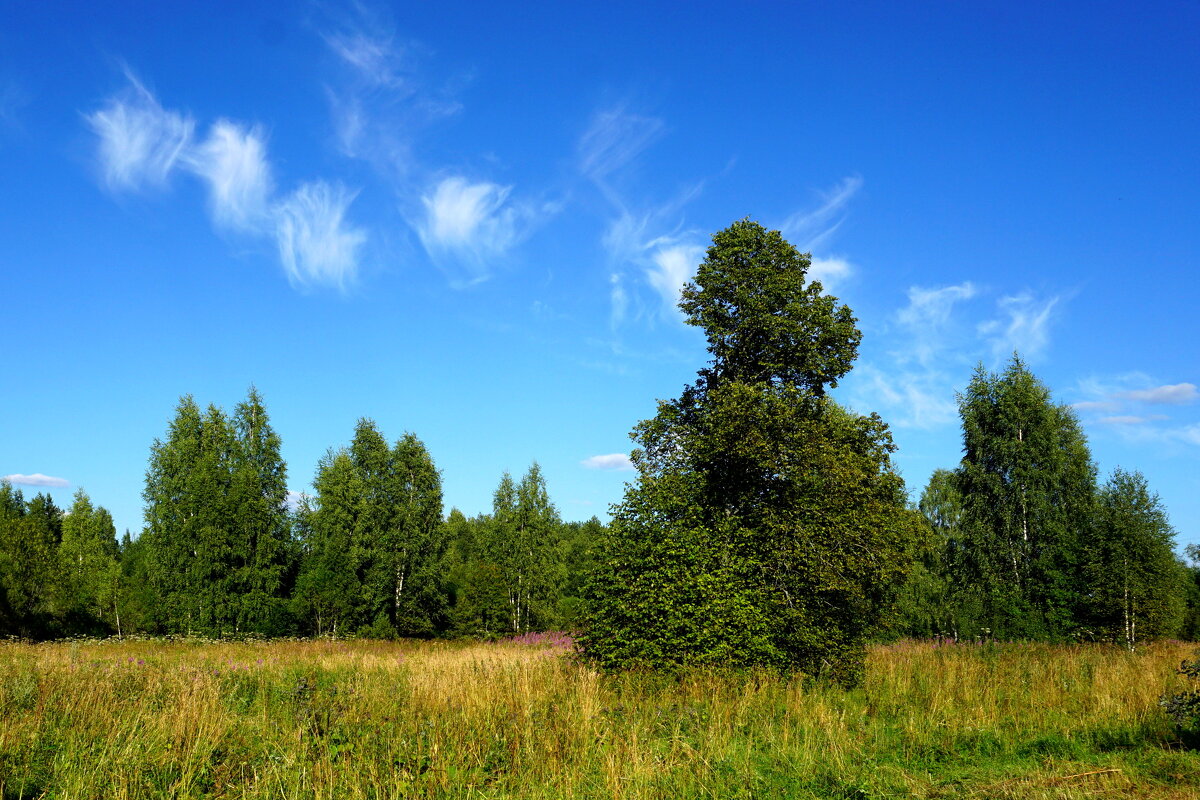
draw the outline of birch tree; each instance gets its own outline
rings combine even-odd
[[[974,634],[1004,638],[1063,639],[1076,632],[1084,604],[1083,557],[1094,503],[1095,470],[1085,437],[1071,408],[1054,403],[1047,389],[1016,355],[1001,374],[990,374],[980,366],[959,401],[963,430],[963,457],[955,477],[963,499],[961,557],[956,564],[955,576],[957,591],[974,599],[981,611]]]
[[[1133,649],[1138,643],[1176,634],[1183,617],[1185,576],[1173,553],[1174,532],[1158,495],[1150,491],[1146,479],[1140,472],[1116,469],[1098,494],[1096,522],[1088,566],[1091,603],[1095,623],[1104,631],[1105,637]]]

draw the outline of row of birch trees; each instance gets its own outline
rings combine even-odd
[[[504,473],[496,491],[492,513],[468,518],[455,509],[444,517],[441,474],[421,439],[409,432],[390,444],[371,419],[359,419],[348,445],[331,449],[318,463],[311,494],[289,495],[281,445],[259,393],[253,388],[230,415],[214,404],[202,409],[190,395],[181,399],[164,437],[152,443],[143,494],[145,525],[140,535],[117,538],[111,515],[80,489],[70,510],[58,508],[47,493],[28,500],[8,483],[0,483],[0,634],[33,638],[135,633],[202,636],[357,635],[376,637],[466,635],[503,636],[572,625],[576,617],[585,559],[600,522],[562,523],[536,462],[519,481]]]
[[[956,470],[936,470],[918,502],[931,536],[901,595],[899,631],[910,635],[1033,640],[1108,640],[1132,647],[1142,641],[1168,637],[1196,638],[1200,633],[1200,571],[1179,558],[1165,508],[1140,471],[1117,468],[1101,483],[1085,436],[1073,409],[1053,401],[1050,391],[1017,356],[998,374],[979,367],[959,400],[964,453]],[[1200,551],[1191,548],[1188,555],[1200,566]]]

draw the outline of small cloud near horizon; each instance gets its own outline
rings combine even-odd
[[[623,453],[616,453],[592,456],[580,462],[584,468],[613,471],[631,471],[635,468],[628,455]]]
[[[65,478],[50,476],[39,473],[35,473],[27,475],[15,473],[2,476],[0,476],[0,480],[6,481],[12,484],[16,485],[57,488],[63,488],[68,487],[72,484]]]

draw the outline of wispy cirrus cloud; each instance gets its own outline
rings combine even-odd
[[[215,226],[274,241],[288,279],[296,287],[326,286],[343,289],[353,282],[358,270],[361,251],[367,233],[345,221],[354,193],[325,181],[308,181],[283,197],[277,196],[262,129],[222,118],[214,123],[203,141],[194,140],[195,123],[190,116],[164,108],[155,97],[128,69],[125,74],[128,86],[106,100],[100,109],[84,116],[97,138],[97,156],[108,189],[116,193],[166,185],[174,172],[181,170],[199,179],[208,189],[210,214]]]
[[[50,476],[39,473],[27,474],[14,473],[0,476],[0,480],[16,485],[52,488],[63,488],[68,487],[72,484],[65,478]]]
[[[825,247],[833,238],[847,217],[850,204],[863,186],[863,179],[859,176],[847,176],[825,192],[818,192],[818,206],[798,209],[788,216],[778,225],[781,235],[801,251],[812,254],[810,267],[807,276],[809,280],[821,282],[823,290],[831,292],[840,290],[855,273],[855,267],[846,257],[823,252]]]
[[[1185,405],[1197,402],[1200,398],[1200,393],[1195,384],[1185,382],[1176,384],[1155,386],[1147,388],[1115,392],[1113,398],[1151,404]]]
[[[993,363],[998,363],[1017,351],[1026,358],[1037,358],[1043,353],[1049,342],[1049,330],[1055,308],[1059,303],[1061,297],[1039,298],[1029,292],[1023,292],[1019,294],[1002,297],[998,302],[999,317],[980,323],[978,331],[989,341]]]
[[[484,181],[472,182],[460,176],[442,178],[421,200],[424,213],[414,224],[427,253],[445,268],[453,264],[466,269],[466,278],[453,269],[452,284],[467,285],[486,279],[494,262],[524,237],[530,215],[526,209],[515,207],[507,202],[512,188]]]
[[[1115,415],[1111,416],[1102,417],[1096,420],[1097,423],[1107,425],[1142,425],[1149,422],[1165,420],[1169,418],[1165,415],[1149,415],[1145,416],[1129,415]]]
[[[911,286],[907,292],[908,303],[893,314],[888,333],[894,344],[883,357],[859,366],[851,380],[856,405],[874,410],[886,410],[890,421],[899,427],[933,429],[953,423],[957,415],[954,387],[966,371],[974,352],[964,348],[963,323],[955,314],[956,309],[976,296],[977,288],[970,281],[959,284],[939,287]]]
[[[240,230],[259,230],[266,224],[271,212],[270,201],[274,188],[271,172],[266,156],[266,143],[260,128],[249,128],[227,120],[220,120],[212,126],[207,139],[188,152],[185,160],[189,168],[206,182],[209,188],[211,213],[217,224]]]
[[[155,188],[162,187],[185,158],[190,148],[195,124],[189,115],[164,109],[155,96],[126,68],[127,87],[108,99],[102,107],[84,117],[97,138],[98,160],[109,188],[115,191],[137,191],[148,187]]]
[[[583,460],[579,463],[586,468],[591,469],[613,471],[633,471],[635,467],[627,454],[621,453],[613,453],[615,454],[594,455]]]
[[[932,288],[913,286],[907,290],[908,304],[895,314],[895,320],[905,333],[908,340],[902,349],[896,352],[897,359],[902,362],[912,360],[925,367],[936,366],[942,359],[942,355],[953,340],[950,336],[958,334],[950,331],[951,318],[955,306],[976,296],[977,290],[973,283],[967,281],[961,284]]]
[[[1163,384],[1140,372],[1102,378],[1093,376],[1080,381],[1075,392],[1084,398],[1071,404],[1087,423],[1115,433],[1128,442],[1158,444],[1172,449],[1184,445],[1200,445],[1200,423],[1173,422],[1169,414],[1154,410],[1169,406],[1176,407],[1175,414],[1185,413],[1184,407],[1200,401],[1200,393],[1194,383]]]
[[[656,117],[632,112],[623,104],[599,110],[593,114],[589,126],[580,138],[577,145],[580,172],[593,181],[605,186],[609,176],[628,165],[642,152],[661,136],[665,129],[664,121]]]
[[[701,192],[702,184],[689,185],[665,202],[636,207],[617,187],[623,183],[623,175],[643,152],[662,136],[666,126],[660,118],[630,110],[628,104],[620,103],[597,110],[576,143],[577,169],[597,190],[608,206],[610,215],[600,242],[608,257],[610,273],[610,322],[614,329],[632,317],[647,313],[651,307],[642,300],[646,289],[657,295],[666,316],[675,316],[680,289],[693,276],[703,251],[700,234],[684,228],[683,208]]]
[[[843,179],[831,189],[819,194],[820,204],[816,207],[797,210],[787,217],[779,226],[780,233],[801,251],[810,252],[820,248],[834,235],[845,219],[849,204],[863,186],[863,179],[859,176],[850,176]]]
[[[352,22],[344,29],[323,34],[323,38],[330,50],[355,72],[361,81],[372,87],[400,90],[409,88],[411,78],[404,67],[405,51],[398,45],[394,33],[387,32],[371,34],[359,26],[366,20]]]
[[[970,280],[956,284],[930,287],[912,286],[907,290],[907,303],[893,314],[886,331],[893,346],[860,364],[848,379],[854,404],[859,408],[886,411],[889,420],[899,427],[932,429],[956,423],[957,415],[956,392],[968,378],[972,364],[985,362],[997,367],[1016,350],[1024,357],[1038,357],[1048,347],[1054,310],[1061,298],[1038,298],[1030,292],[998,297],[990,318],[978,323],[979,304],[987,295]]]
[[[318,181],[302,185],[276,206],[276,239],[281,259],[290,281],[297,286],[325,285],[343,289],[356,278],[359,264],[358,251],[368,238],[366,232],[345,222],[345,215],[355,195],[340,185]]]

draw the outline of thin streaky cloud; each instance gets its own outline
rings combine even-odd
[[[1108,425],[1140,425],[1155,421],[1161,421],[1169,418],[1164,415],[1151,415],[1147,416],[1127,415],[1114,415],[1100,418],[1096,420],[1097,423]]]
[[[339,184],[317,181],[303,184],[276,207],[276,239],[281,261],[292,284],[299,287],[322,285],[343,290],[356,279],[359,266],[358,252],[367,239],[367,232],[346,223],[346,211],[356,195]]]
[[[627,454],[620,453],[597,455],[585,459],[579,463],[585,468],[610,471],[633,471],[635,467]]]
[[[594,181],[601,182],[608,176],[628,164],[655,141],[664,131],[664,124],[661,119],[629,112],[621,105],[596,112],[578,143],[579,168],[582,174]]]
[[[821,247],[836,231],[843,221],[847,206],[863,185],[863,179],[858,176],[851,176],[842,179],[834,188],[822,195],[821,205],[815,209],[796,211],[780,224],[779,229],[785,238],[802,251],[810,252]]]
[[[977,293],[975,286],[968,281],[961,284],[934,288],[912,286],[907,290],[908,304],[895,314],[895,319],[908,339],[903,349],[893,354],[900,363],[914,360],[927,368],[932,368],[944,361],[941,354],[959,341],[952,329],[951,322],[954,309],[959,304],[975,297]]]
[[[1028,292],[1021,294],[1003,297],[997,302],[1001,317],[979,324],[978,331],[990,344],[993,360],[999,362],[1016,352],[1026,358],[1038,358],[1049,344],[1049,327],[1060,298],[1039,299]]]
[[[50,476],[39,473],[27,474],[15,473],[1,476],[0,480],[6,481],[14,485],[54,488],[63,488],[68,487],[72,484],[65,478]]]
[[[208,184],[211,210],[215,222],[220,225],[242,230],[261,230],[269,221],[269,199],[274,190],[271,170],[267,161],[265,140],[260,129],[244,127],[228,120],[220,120],[212,126],[207,139],[193,150],[187,157],[188,167]]]
[[[1113,395],[1116,398],[1151,404],[1185,405],[1193,403],[1200,399],[1200,392],[1193,383],[1180,383],[1172,385],[1165,385],[1149,388],[1119,392]]]
[[[354,69],[360,78],[371,85],[395,90],[404,88],[408,85],[402,68],[403,52],[396,44],[392,36],[370,35],[361,31],[351,31],[342,33],[327,34],[323,37],[327,45],[341,60]]]
[[[1114,411],[1121,407],[1119,403],[1109,400],[1089,400],[1076,402],[1071,404],[1071,408],[1080,411]]]
[[[132,73],[126,70],[127,88],[109,99],[102,108],[84,116],[87,123],[98,138],[98,159],[107,185],[113,192],[163,186],[184,157],[191,143],[194,127],[193,119],[183,114],[164,109],[153,95]]]
[[[932,429],[948,425],[956,421],[958,411],[946,376],[941,372],[900,370],[889,372],[870,364],[861,364],[854,371],[852,395],[854,407],[873,411],[882,409],[891,423],[903,428]]]

